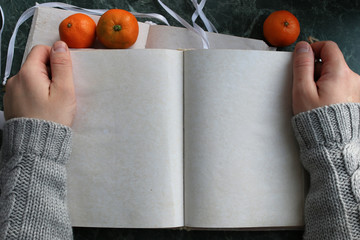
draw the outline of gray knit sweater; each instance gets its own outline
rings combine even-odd
[[[66,203],[66,172],[65,165],[69,157],[71,150],[71,139],[72,133],[70,128],[55,123],[33,119],[18,118],[6,122],[3,133],[3,137],[2,158],[0,162],[0,240],[45,239],[49,240],[60,239],[72,239],[72,231]]]
[[[58,124],[34,119],[15,119],[7,122],[4,129],[2,159],[0,163],[0,239],[72,239],[72,233],[66,203],[66,177],[65,164],[69,157],[71,149],[71,129]],[[311,186],[307,197],[305,209],[305,239],[360,239],[360,144],[360,104],[339,104],[313,110],[308,112],[299,114],[293,118],[294,131],[300,146],[301,161],[310,174]]]
[[[300,148],[301,160],[304,166],[310,174],[310,187],[305,204],[305,230],[304,239],[332,239],[336,240],[347,239],[360,239],[360,163],[360,104],[339,104],[316,109],[309,112],[298,114],[293,119],[293,125]]]

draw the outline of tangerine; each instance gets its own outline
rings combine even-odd
[[[90,47],[93,43],[95,39],[96,35],[96,23],[92,18],[85,14],[80,13],[76,13],[66,18],[60,23],[59,27],[59,31],[60,39],[66,43],[71,48],[86,48]]]
[[[122,49],[131,47],[136,41],[139,33],[139,28],[137,20],[135,16],[129,12],[125,10],[121,9],[110,9],[101,16],[99,20],[96,28],[96,32],[98,39],[105,47],[110,48],[120,48]]]
[[[296,41],[300,33],[300,25],[298,20],[293,14],[288,11],[284,10],[279,10],[281,11],[276,11],[270,14],[266,19],[263,25],[263,33],[266,40],[272,45],[276,47],[282,47],[290,45]]]

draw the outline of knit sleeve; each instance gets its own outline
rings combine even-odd
[[[349,104],[338,104],[315,109],[314,110],[296,115],[292,120],[294,131],[300,147],[300,157],[304,167],[309,172],[310,178],[310,187],[305,204],[305,228],[304,239],[360,239],[360,216],[359,212],[360,194],[360,137],[359,133],[360,113],[360,104],[347,103]]]
[[[71,150],[71,129],[56,123],[35,119],[16,118],[6,122],[4,129],[3,135],[2,158],[0,164],[0,239],[6,240],[11,239],[72,239],[72,232],[66,202],[66,172],[65,165],[69,157]]]

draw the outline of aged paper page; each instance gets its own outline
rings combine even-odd
[[[202,49],[203,45],[201,39],[199,35],[185,28],[164,26],[165,25],[151,25],[150,28],[146,45],[146,48],[150,48],[183,49]],[[245,38],[229,35],[206,32],[210,45],[210,49],[237,49],[260,50],[274,50],[275,48],[268,46],[264,41],[255,39]]]
[[[292,80],[291,53],[263,51],[221,50],[196,50],[185,52],[184,68],[185,72],[185,119],[185,215],[186,226],[195,227],[233,228],[301,226],[303,222],[302,218],[304,194],[303,171],[298,158],[298,150],[291,128],[291,90]]]
[[[72,52],[77,100],[77,112],[74,123],[73,150],[68,168],[68,191],[71,220],[73,226],[100,227],[148,228],[177,227],[183,225],[183,140],[182,135],[183,121],[182,52],[169,50],[136,50],[116,50],[78,51]]]

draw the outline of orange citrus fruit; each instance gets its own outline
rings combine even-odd
[[[276,47],[282,47],[290,45],[296,41],[300,33],[300,25],[298,20],[293,14],[288,11],[284,10],[279,10],[281,11],[276,11],[270,14],[266,19],[263,25],[263,33],[266,40],[272,45]]]
[[[96,29],[97,38],[105,47],[110,48],[120,48],[122,49],[131,47],[136,41],[139,33],[139,28],[137,20],[135,16],[129,12],[125,10],[119,9],[110,9],[101,16],[98,22]]]
[[[96,23],[92,18],[85,14],[80,13],[76,13],[68,17],[61,22],[59,26],[59,31],[60,39],[66,43],[71,48],[86,48],[90,47],[93,43],[95,39],[96,33]]]

